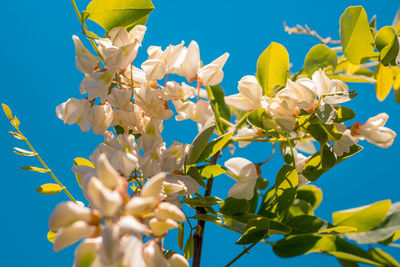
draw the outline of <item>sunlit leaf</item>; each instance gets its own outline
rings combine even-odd
[[[325,45],[323,44],[318,44],[313,47],[310,50],[306,56],[304,64],[304,70],[306,74],[310,77],[311,77],[314,72],[320,69],[323,69],[329,66],[333,66],[333,70],[336,67],[337,63],[337,57],[335,51],[334,51]]]
[[[181,250],[183,249],[184,235],[184,223],[180,223],[178,229],[178,235],[177,240],[178,246]]]
[[[376,93],[376,95],[379,101],[383,101],[388,95],[389,94],[393,84],[394,80],[394,76],[392,68],[379,64],[376,69],[376,72],[375,77],[377,81],[375,85]]]
[[[394,28],[390,26],[385,26],[378,31],[375,37],[375,42],[376,46],[380,53],[379,59],[381,63],[385,66],[389,64],[396,65],[395,60],[398,55],[399,51],[399,41]]]
[[[364,232],[374,228],[375,227],[384,220],[390,208],[391,204],[390,200],[383,201],[377,202],[370,205],[360,207],[352,209],[334,212],[332,216],[333,220],[333,224],[337,226],[351,226],[357,228],[357,232]]]
[[[47,239],[52,243],[54,243],[54,241],[56,237],[57,233],[50,230],[47,234]]]
[[[230,197],[229,197],[222,202],[221,203],[219,209],[222,214],[229,216],[240,214],[244,214],[249,210],[250,206],[249,202],[247,200],[243,199],[237,199]]]
[[[74,163],[75,165],[86,166],[94,168],[94,166],[92,162],[84,158],[78,157],[74,159]]]
[[[19,155],[31,157],[36,155],[37,154],[31,151],[25,150],[20,148],[14,147],[14,151],[13,152]]]
[[[312,208],[315,209],[319,206],[322,201],[323,195],[323,194],[322,190],[314,185],[305,185],[298,188],[297,197],[299,199],[300,199],[304,200],[311,204]]]
[[[243,234],[236,243],[237,244],[249,244],[257,242],[263,239],[266,234],[268,233],[269,227],[269,220],[265,218],[259,217],[260,218],[256,218],[249,221]]]
[[[184,248],[184,254],[183,254],[186,259],[188,260],[193,256],[194,246],[194,242],[193,237],[191,234],[186,242],[186,244]]]
[[[351,109],[346,107],[340,106],[339,107],[335,107],[337,111],[337,114],[335,119],[334,120],[335,123],[341,123],[352,119],[355,118],[355,112]]]
[[[25,140],[25,137],[22,135],[16,132],[9,131],[10,135],[11,135],[15,138],[21,140]]]
[[[221,223],[223,222],[222,219],[216,216],[211,215],[207,214],[196,214],[196,215],[191,218],[193,219],[207,221],[217,223]]]
[[[204,196],[206,197],[187,198],[184,199],[183,202],[191,206],[196,207],[209,207],[218,204],[222,202],[222,199],[216,197],[208,196]]]
[[[331,79],[335,79],[340,80],[344,82],[353,83],[376,83],[376,80],[368,76],[355,74],[348,74],[342,73],[340,74],[327,74],[327,76]]]
[[[62,191],[62,187],[60,185],[56,184],[48,183],[49,184],[44,184],[40,186],[40,187],[36,189],[36,191],[42,194],[50,195],[52,194],[56,194]]]
[[[2,104],[3,110],[8,119],[11,121],[13,120],[11,109],[5,104]]]
[[[352,6],[347,8],[340,18],[340,38],[344,53],[351,63],[356,64],[361,64],[366,62],[370,58],[375,55],[374,50],[374,39],[370,30],[369,24],[368,20],[367,15],[363,7],[359,6]]]
[[[105,29],[109,31],[115,27],[120,26],[124,27],[129,29],[138,24],[144,24],[149,14],[154,8],[153,3],[149,0],[111,0],[113,1],[105,0],[93,0],[88,4],[86,11],[88,14],[88,19],[89,19],[97,23]]]
[[[376,261],[383,264],[383,266],[394,267],[400,267],[400,264],[391,256],[380,248],[372,248],[368,251],[369,253],[375,261]]]
[[[46,173],[51,171],[50,170],[36,167],[30,166],[24,166],[26,167],[21,167],[21,169],[31,171],[42,173]]]
[[[259,83],[264,90],[264,95],[269,96],[273,96],[277,93],[277,88],[286,86],[289,67],[289,55],[285,47],[280,44],[272,42],[263,53],[259,56],[257,63],[257,71],[256,76]]]
[[[230,132],[216,138],[206,145],[206,146],[196,161],[200,162],[209,158],[213,156],[214,155],[226,145],[232,136],[233,136],[234,132]]]
[[[356,232],[357,230],[357,228],[349,226],[335,226],[337,227],[333,227],[319,231],[318,233],[321,234],[340,234],[352,232]]]
[[[222,166],[220,165],[203,165],[205,166],[201,166],[197,167],[200,172],[201,176],[204,178],[209,179],[209,178],[218,176],[224,173],[226,173],[227,170]]]
[[[188,154],[186,158],[186,164],[190,165],[194,164],[198,162],[198,159],[204,150],[207,145],[208,141],[210,138],[215,128],[214,124],[203,128],[201,132],[196,136],[193,142],[190,147]]]

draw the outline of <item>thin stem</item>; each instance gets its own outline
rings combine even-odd
[[[229,144],[232,143],[241,141],[256,142],[267,142],[272,143],[279,142],[283,142],[288,140],[287,138],[281,139],[283,138],[276,138],[264,139],[260,139],[260,137],[256,136],[253,136],[249,137],[235,137],[230,140]],[[306,134],[303,136],[289,138],[289,140],[295,141],[297,140],[301,140],[311,138],[312,136],[308,134]]]
[[[205,225],[205,221],[203,220],[198,220],[197,226],[196,227],[198,230],[193,234],[194,246],[194,252],[193,256],[192,267],[200,267],[202,250],[204,233]],[[213,182],[214,177],[212,177],[208,179],[207,183],[207,187],[204,196],[210,196],[212,188]],[[211,159],[210,164],[217,164],[217,162],[218,158],[222,155],[221,154],[219,150]],[[197,214],[205,214],[207,213],[204,207],[197,207],[196,210]]]
[[[240,258],[244,255],[251,249],[256,245],[259,243],[257,242],[254,243],[248,247],[246,248],[237,256],[224,267],[228,267],[230,266],[234,263]]]
[[[71,0],[74,10],[77,16],[80,23],[82,24],[82,17],[80,12],[75,2],[75,0]],[[104,59],[97,47],[94,41],[93,40],[88,38],[88,39],[90,42],[95,51],[101,60],[103,63],[104,61]]]
[[[269,158],[263,162],[256,164],[259,166],[263,165],[270,161],[272,158],[275,152],[276,147],[274,142],[273,144],[272,142],[273,148],[271,154]]]
[[[62,189],[65,193],[70,199],[72,201],[75,203],[77,203],[77,202],[65,187],[48,167],[42,159],[38,153],[33,147],[28,140],[22,133],[19,128],[15,127],[15,128],[18,132],[20,134],[23,136],[24,136],[24,140],[31,150],[35,155],[42,165],[49,173],[53,179]]]

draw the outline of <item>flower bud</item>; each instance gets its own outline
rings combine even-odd
[[[57,233],[56,237],[54,241],[54,251],[58,251],[80,240],[80,239],[87,238],[93,236],[96,231],[96,226],[91,226],[85,222],[83,221],[78,221],[68,226],[60,228],[57,232]]]
[[[173,229],[178,227],[178,223],[171,219],[161,220],[156,219],[158,218],[152,218],[149,222],[150,227],[153,233],[153,235],[159,237],[164,235],[169,231],[167,230]]]
[[[174,253],[168,260],[170,267],[189,267],[189,264],[185,257],[177,253]]]
[[[65,227],[77,221],[84,221],[88,223],[91,221],[91,210],[85,207],[81,207],[74,203],[70,201],[66,202],[63,202],[58,205],[52,213],[49,220],[49,230],[55,231],[61,227]]]
[[[178,221],[182,222],[186,220],[186,217],[182,210],[176,206],[167,202],[163,202],[161,203],[160,203],[155,211],[155,216],[160,220],[164,220],[171,219],[178,222]]]

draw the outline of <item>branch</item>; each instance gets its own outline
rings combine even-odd
[[[296,34],[304,34],[313,36],[320,40],[323,44],[341,44],[341,41],[337,40],[332,40],[331,37],[322,38],[315,30],[311,30],[306,24],[304,27],[298,24],[294,27],[288,27],[286,24],[286,22],[284,22],[284,30],[289,34],[295,33]]]
[[[197,231],[193,234],[194,248],[194,252],[193,256],[192,267],[200,267],[202,250],[203,240],[204,235],[205,221],[203,220],[198,220],[197,227],[196,225]],[[207,187],[204,196],[210,196],[212,188],[213,182],[214,177],[212,177],[208,179],[207,183]],[[210,164],[217,164],[217,159],[221,156],[221,152],[219,150],[211,159]],[[197,207],[196,210],[197,214],[205,214],[207,213],[204,207]]]

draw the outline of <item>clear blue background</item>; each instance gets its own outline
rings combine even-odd
[[[69,1],[34,1],[23,0],[19,1],[3,1],[1,21],[2,29],[0,46],[1,56],[0,72],[2,83],[0,102],[8,104],[21,120],[22,130],[55,173],[78,199],[83,199],[70,169],[74,158],[79,156],[88,157],[102,140],[101,136],[80,132],[78,125],[66,126],[55,116],[55,106],[72,97],[80,97],[78,86],[83,76],[75,67],[74,57],[75,53],[71,35],[80,33],[80,26]],[[399,1],[261,1],[212,0],[194,1],[182,0],[154,1],[156,10],[150,16],[148,28],[139,57],[134,63],[138,67],[146,55],[146,48],[150,45],[160,45],[164,47],[171,43],[176,44],[182,41],[196,40],[200,46],[202,58],[206,64],[227,50],[231,55],[224,69],[225,77],[222,85],[229,94],[237,92],[237,82],[242,76],[255,73],[256,59],[271,41],[282,43],[288,49],[294,70],[299,69],[309,48],[318,42],[310,36],[287,35],[283,29],[283,20],[290,26],[307,24],[321,35],[338,38],[339,17],[348,5],[363,5],[370,19],[376,13],[379,27],[390,25],[399,5]],[[11,152],[14,146],[25,148],[23,142],[14,139],[6,132],[12,129],[4,115],[0,115],[0,163],[2,173],[0,188],[0,238],[0,266],[72,266],[74,247],[55,253],[46,238],[48,217],[55,205],[67,199],[64,194],[45,196],[34,191],[39,185],[52,181],[48,175],[27,172],[19,169],[20,166],[39,166],[36,160],[19,156]],[[366,143],[364,151],[334,168],[315,183],[324,190],[324,199],[316,214],[329,221],[333,211],[359,206],[385,199],[400,201],[400,178],[398,173],[400,142],[398,137],[391,148],[385,150]],[[381,112],[386,112],[391,116],[387,125],[400,134],[400,106],[395,103],[391,94],[383,103],[377,102],[373,85],[363,86],[353,83],[350,89],[356,89],[360,95],[348,105],[356,111],[360,122]],[[241,246],[233,245],[238,235],[207,223],[203,253],[203,266],[223,266],[243,250]],[[258,244],[249,254],[238,261],[236,266],[296,266],[300,264],[311,266],[339,266],[338,262],[332,257],[314,254],[290,259],[277,258],[268,245]],[[168,121],[165,125],[166,142],[171,143],[173,137],[178,141],[190,143],[194,136],[195,124],[186,122],[180,124]],[[238,153],[258,163],[269,156],[271,146],[267,144],[255,144]],[[215,182],[214,192],[224,198],[233,181],[226,177],[218,177]],[[282,162],[278,156],[264,168],[262,176],[272,181]],[[177,231],[171,231],[168,248],[176,247],[174,237]],[[400,249],[389,248],[390,252],[400,260]],[[77,3],[82,11],[89,1],[78,1]],[[226,154],[220,163],[227,159]]]

